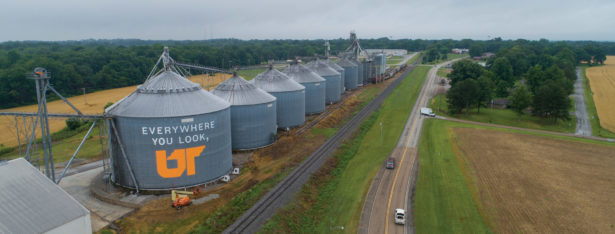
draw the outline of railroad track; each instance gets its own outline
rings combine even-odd
[[[369,115],[379,108],[381,104],[392,92],[408,75],[413,70],[417,63],[420,63],[421,58],[419,58],[416,63],[409,67],[398,79],[394,81],[381,93],[355,115],[329,139],[297,167],[283,180],[279,183],[226,229],[223,233],[255,233],[268,219],[274,215],[277,210],[287,203],[298,190],[305,184],[312,174],[322,166],[326,159],[330,157],[341,143],[345,139],[352,134]]]

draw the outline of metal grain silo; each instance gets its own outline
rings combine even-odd
[[[318,60],[312,61],[307,64],[307,67],[326,80],[325,102],[329,104],[335,103],[340,101],[341,97],[340,93],[341,81],[341,74],[329,66],[325,62]]]
[[[363,69],[363,63],[362,63],[359,61],[353,61],[356,65],[357,63],[357,86],[363,86],[363,80],[365,80],[365,75]]]
[[[363,72],[363,82],[364,84],[368,84],[372,82],[371,78],[373,77],[373,73],[372,62],[371,60],[364,60],[366,61],[362,61],[361,64]]]
[[[332,61],[328,59],[325,60],[325,63],[335,70],[341,74],[341,80],[340,93],[344,93],[345,89],[346,91],[345,82],[345,69]]]
[[[243,150],[259,148],[272,144],[274,142],[277,131],[276,118],[276,98],[247,81],[239,76],[235,74],[231,78],[221,83],[214,89],[210,92],[231,104],[231,126],[232,148],[238,150]]]
[[[326,80],[305,66],[297,63],[293,63],[282,72],[287,75],[292,79],[305,87],[305,114],[312,114],[321,113],[325,111]]]
[[[278,128],[283,128],[287,129],[301,125],[305,122],[305,87],[290,78],[285,74],[271,67],[269,69],[255,77],[252,82],[255,86],[263,90],[276,97],[277,121]]]
[[[112,117],[111,124],[111,141],[112,181],[121,186],[149,190],[162,190],[200,185],[219,178],[229,173],[232,167],[230,104],[204,90],[199,86],[171,70],[165,70],[148,79],[141,85],[133,93],[106,109],[105,114]]]
[[[346,89],[351,90],[353,90],[357,88],[358,66],[358,65],[351,61],[347,59],[343,59],[338,62],[338,65],[344,69],[344,73],[345,77],[344,80]]]

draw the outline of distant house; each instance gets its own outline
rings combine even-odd
[[[498,99],[493,99],[491,103],[489,103],[488,107],[493,108],[501,109],[505,109],[509,107],[511,101],[505,98],[500,98]]]
[[[469,53],[469,49],[463,48],[453,48],[452,50],[451,48],[451,53],[456,54],[467,54]]]
[[[13,160],[0,162],[0,233],[91,233],[92,229],[90,216],[90,212],[71,196],[56,184],[42,174],[42,173],[23,158],[19,158]]]

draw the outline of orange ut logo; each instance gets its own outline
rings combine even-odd
[[[184,172],[187,168],[187,175],[195,175],[195,158],[200,156],[201,152],[205,149],[205,145],[201,146],[182,149],[175,149],[167,158],[166,150],[160,150],[156,151],[156,157],[157,171],[160,176],[164,178],[173,178],[180,177]],[[169,169],[167,165],[167,160],[175,160],[177,163],[177,167]]]

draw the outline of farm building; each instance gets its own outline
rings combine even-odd
[[[48,233],[52,234],[77,233],[92,233],[90,212],[71,196],[56,184],[45,176],[22,157],[8,161],[0,162],[0,198],[0,233]]]
[[[307,64],[307,67],[326,80],[326,84],[325,101],[328,104],[339,102],[341,98],[340,92],[341,80],[341,74],[332,68],[322,61],[316,60],[317,61],[312,61]]]
[[[313,114],[320,113],[324,112],[325,108],[325,100],[326,80],[320,76],[303,65],[295,62],[286,68],[283,72],[295,81],[301,84],[305,87],[305,114]]]
[[[255,86],[263,90],[276,97],[276,102],[277,122],[278,128],[289,128],[301,125],[305,122],[305,87],[290,78],[285,74],[271,67],[269,69],[255,77],[252,82]]]
[[[199,85],[188,80],[174,71],[165,69],[148,79],[131,94],[108,108],[105,114],[112,117],[111,136],[112,181],[121,186],[146,190],[162,190],[200,185],[224,176],[231,170],[232,164],[231,137],[231,115],[230,104],[202,89]]]
[[[274,142],[277,131],[276,110],[276,98],[270,94],[252,84],[236,74],[233,74],[233,76],[220,84],[212,90],[212,94],[216,95],[231,104],[231,126],[232,148],[238,150],[245,150],[259,148],[270,145]]]

